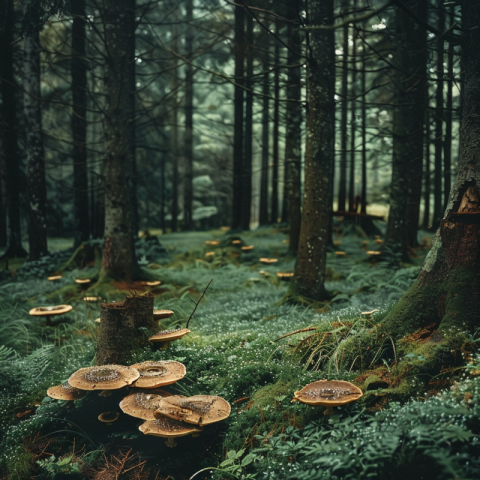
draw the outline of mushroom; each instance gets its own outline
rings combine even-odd
[[[361,389],[349,382],[338,380],[320,380],[307,385],[300,390],[294,393],[294,399],[306,404],[310,405],[327,407],[324,414],[333,414],[333,407],[343,405],[359,399],[363,394]]]
[[[98,416],[98,420],[99,420],[104,423],[106,423],[107,426],[111,426],[112,423],[117,420],[119,416],[119,412],[104,412]]]
[[[205,257],[213,257],[215,254],[215,252],[211,251],[210,252],[206,252],[205,255]]]
[[[220,244],[220,241],[218,240],[208,240],[204,242],[206,243],[204,244],[212,246],[216,246]]]
[[[154,412],[157,410],[161,400],[167,396],[172,396],[169,392],[159,389],[154,389],[150,390],[139,390],[126,396],[120,403],[120,407],[123,412],[128,415],[145,420],[155,420]]]
[[[61,275],[54,275],[56,276],[51,276],[47,277],[47,280],[50,281],[54,281],[59,280],[63,278]]]
[[[269,273],[263,270],[260,270],[259,273],[265,277],[269,277],[270,275]]]
[[[93,367],[81,368],[70,376],[68,383],[74,387],[83,390],[115,390],[131,384],[139,378],[140,374],[137,370],[131,367],[116,365],[102,365]]]
[[[53,325],[51,321],[51,317],[54,316],[62,315],[71,311],[73,307],[70,305],[59,305],[57,306],[37,307],[30,310],[29,313],[32,316],[40,316],[45,317],[46,325],[51,326]]]
[[[183,421],[187,423],[202,426],[208,425],[225,419],[230,415],[231,407],[229,403],[221,397],[208,395],[198,395],[190,397],[184,397],[175,395],[161,400],[158,408],[155,412],[155,416],[166,416],[173,419]]]
[[[370,256],[379,255],[381,254],[381,251],[367,251],[367,253],[366,251],[367,255],[372,255]]]
[[[278,259],[274,258],[261,258],[259,259],[260,263],[269,264],[278,262]]]
[[[140,283],[141,285],[150,286],[157,286],[161,284],[161,281],[155,280],[157,281],[141,281]]]
[[[140,373],[140,377],[131,385],[140,388],[151,389],[172,384],[183,378],[186,373],[186,368],[182,363],[175,361],[147,361],[130,366]]]
[[[174,314],[174,312],[170,310],[161,309],[159,310],[155,310],[153,311],[153,315],[155,320],[159,320],[163,319],[168,318]]]
[[[73,387],[67,383],[62,384],[57,386],[50,387],[47,391],[47,395],[52,398],[55,399],[69,401],[74,401],[84,397],[86,395],[86,391],[77,389],[78,388]]]
[[[342,251],[335,251],[335,255],[338,256],[345,256],[346,254],[346,252]]]
[[[291,279],[294,275],[294,273],[292,272],[277,272],[276,274],[277,278],[278,278],[283,281],[287,281]]]
[[[91,279],[75,279],[75,283],[79,284],[80,285],[89,285],[87,284],[91,283]]]
[[[86,302],[97,302],[101,300],[103,299],[101,297],[93,296],[87,296],[82,299]]]
[[[231,244],[234,245],[238,245],[242,243],[242,241],[237,239],[238,240],[232,240]]]
[[[253,245],[250,245],[246,246],[242,246],[241,249],[243,251],[250,251],[254,249],[254,246]]]
[[[190,332],[190,330],[186,328],[181,329],[167,330],[157,332],[156,334],[149,338],[149,342],[158,342],[162,343],[161,348],[168,348],[169,343],[182,337]]]
[[[150,420],[140,425],[139,429],[143,434],[162,437],[168,440],[164,443],[169,447],[175,447],[176,445],[174,438],[197,433],[201,431],[201,428],[187,423],[171,419],[165,416],[160,416],[154,420]]]

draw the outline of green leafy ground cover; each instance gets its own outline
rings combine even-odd
[[[48,399],[46,389],[64,382],[76,369],[90,365],[94,361],[96,325],[100,304],[83,302],[84,295],[98,295],[109,301],[123,299],[129,290],[141,289],[140,285],[112,284],[93,285],[87,291],[74,284],[74,278],[97,275],[94,265],[64,271],[62,279],[53,283],[44,279],[69,258],[61,255],[19,268],[19,275],[0,284],[0,467],[6,479],[117,478],[186,479],[199,472],[195,478],[282,479],[471,479],[480,478],[479,432],[480,358],[476,353],[477,336],[453,331],[441,347],[423,342],[432,332],[417,332],[404,340],[393,340],[392,332],[382,331],[381,322],[389,308],[415,280],[426,250],[418,250],[419,257],[407,265],[400,265],[393,251],[371,262],[364,249],[379,249],[374,239],[361,248],[363,239],[353,235],[336,238],[342,243],[334,248],[347,253],[341,256],[330,251],[327,288],[336,293],[329,304],[293,304],[285,300],[289,283],[277,280],[276,271],[292,271],[295,259],[287,254],[286,234],[272,228],[234,236],[219,231],[165,235],[159,238],[166,252],[157,259],[143,253],[145,269],[163,284],[152,288],[156,308],[172,308],[176,315],[162,322],[162,329],[184,325],[204,287],[213,280],[190,325],[192,333],[164,350],[154,350],[149,346],[135,353],[130,362],[166,359],[184,362],[188,375],[169,390],[187,395],[210,394],[222,396],[233,405],[230,419],[205,429],[198,438],[182,437],[175,449],[166,448],[164,439],[145,436],[137,430],[142,421],[123,414],[111,427],[97,421],[100,412],[119,411],[118,404],[127,393],[120,390],[105,398],[93,392],[73,404]],[[323,409],[292,402],[294,392],[310,382],[325,378],[353,381],[365,391],[363,399],[336,410],[333,416],[324,415]],[[75,309],[51,327],[27,314],[31,307],[71,302]],[[246,253],[230,243],[233,237],[256,248]],[[259,264],[260,257],[278,258],[276,265]],[[205,246],[205,240],[221,239],[220,246]],[[379,311],[362,317],[361,312],[374,309]],[[278,338],[311,327],[316,329]]]

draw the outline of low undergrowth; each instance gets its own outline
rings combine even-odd
[[[291,304],[283,301],[289,284],[278,279],[275,272],[293,270],[293,258],[287,254],[286,235],[271,228],[240,235],[241,245],[254,245],[254,249],[244,254],[231,238],[214,231],[161,237],[162,255],[154,259],[149,249],[142,266],[163,283],[158,286],[101,282],[82,288],[73,279],[98,276],[94,265],[67,269],[56,283],[45,279],[53,268],[35,264],[35,278],[28,278],[28,263],[22,267],[23,275],[0,284],[0,459],[3,477],[11,480],[72,478],[140,478],[184,480],[201,471],[195,478],[258,480],[269,479],[472,479],[480,476],[479,435],[480,362],[477,336],[458,331],[445,332],[438,338],[434,324],[401,339],[382,328],[382,322],[392,305],[414,281],[422,258],[403,266],[393,254],[384,261],[370,260],[364,250],[379,243],[350,236],[340,238],[343,256],[330,252],[327,287],[333,293],[331,302],[320,305]],[[137,428],[143,421],[122,414],[114,425],[107,428],[96,419],[103,411],[119,411],[118,404],[127,392],[120,391],[104,398],[93,392],[73,404],[51,400],[44,395],[48,387],[62,383],[77,369],[91,364],[95,356],[96,320],[101,302],[83,299],[92,295],[108,301],[120,300],[130,291],[150,291],[155,297],[155,308],[174,309],[175,315],[161,322],[161,328],[184,327],[196,301],[210,280],[214,279],[190,324],[192,333],[163,351],[147,346],[133,355],[131,362],[168,359],[185,363],[187,377],[166,389],[183,395],[210,394],[222,396],[233,406],[229,419],[203,431],[199,438],[182,437],[176,450],[166,448],[162,439],[142,435]],[[323,408],[292,402],[294,392],[311,382],[324,378],[347,380],[361,387],[365,395],[357,402],[338,408],[332,416],[324,415]],[[75,308],[51,326],[28,315],[30,307],[69,303]],[[277,264],[264,265],[258,260],[263,257],[278,258]],[[221,239],[218,246],[204,245],[205,240]],[[129,477],[127,465],[135,467]]]

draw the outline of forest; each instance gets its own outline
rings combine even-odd
[[[480,1],[466,0],[0,0],[0,472],[2,480],[360,480],[472,480],[480,478],[480,186]]]

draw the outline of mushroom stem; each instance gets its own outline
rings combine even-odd
[[[165,342],[161,342],[160,345],[160,349],[163,350],[167,349],[169,345],[172,342],[167,341]]]
[[[45,317],[46,322],[46,326],[53,326],[53,324],[51,320],[51,316],[49,315]]]
[[[334,414],[334,410],[333,406],[327,406],[324,412],[324,415],[332,415]]]
[[[174,439],[175,438],[169,437],[165,443],[166,446],[170,448],[174,448],[177,444]]]

